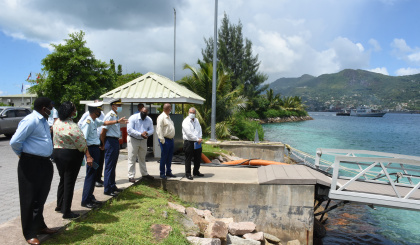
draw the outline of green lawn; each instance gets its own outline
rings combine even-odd
[[[190,244],[182,234],[183,228],[176,220],[182,215],[174,210],[168,208],[167,202],[182,203],[177,197],[166,192],[160,189],[154,188],[145,183],[140,183],[127,189],[116,198],[111,199],[98,210],[94,210],[88,213],[87,217],[83,217],[70,223],[65,230],[47,240],[44,244],[166,244],[170,245],[183,244]],[[163,224],[172,226],[172,230],[169,237],[157,243],[154,238],[150,227],[154,224]],[[162,214],[167,211],[167,218]]]

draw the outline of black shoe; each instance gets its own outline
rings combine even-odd
[[[65,214],[61,217],[64,219],[75,219],[79,217],[80,217],[80,215],[72,212],[71,212],[67,214]]]
[[[177,176],[171,173],[170,174],[166,174],[167,177],[176,178]]]
[[[56,207],[55,210],[57,212],[61,212],[61,207]]]
[[[103,184],[99,182],[95,182],[95,187],[103,187]]]
[[[133,178],[129,178],[129,182],[134,183],[136,183],[136,180]]]
[[[113,192],[118,192],[119,193],[123,191],[124,190],[116,187],[113,189]]]
[[[186,178],[190,180],[193,180],[193,177],[190,175],[186,175]]]
[[[204,177],[204,174],[201,174],[200,172],[196,174],[194,174],[194,176],[203,177]]]
[[[84,204],[82,202],[81,206],[83,207],[92,209],[98,207],[96,205],[92,203],[88,203]]]
[[[104,192],[105,195],[112,196],[114,197],[118,195],[120,193],[116,192],[112,191],[114,192],[106,193],[108,192]]]
[[[160,175],[160,178],[164,180],[166,180],[168,178],[164,175]]]
[[[95,181],[101,184],[103,184],[105,183],[101,180],[97,181]]]
[[[154,177],[150,175],[145,175],[147,176],[143,176],[141,177],[149,180],[154,180]]]
[[[92,200],[92,203],[96,205],[101,205],[104,203],[102,201],[94,200]]]

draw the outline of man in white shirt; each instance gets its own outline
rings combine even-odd
[[[160,178],[165,179],[168,177],[177,177],[172,174],[171,165],[173,155],[175,130],[174,124],[169,115],[171,110],[171,104],[166,103],[163,107],[163,112],[158,116],[157,120],[157,124],[156,131],[161,149],[160,170]],[[164,170],[166,166],[166,171]]]
[[[202,141],[202,130],[199,122],[196,116],[196,110],[193,106],[189,110],[189,115],[183,120],[182,127],[182,131],[184,142],[184,147],[183,147],[185,154],[186,159],[185,160],[185,166],[186,178],[190,180],[194,180],[191,174],[191,161],[193,157],[194,165],[193,174],[194,176],[203,177],[204,175],[199,172],[201,157],[202,149],[201,145]]]
[[[128,138],[127,142],[128,150],[128,173],[129,181],[133,183],[135,182],[135,168],[136,158],[138,158],[141,173],[142,177],[151,180],[155,178],[149,175],[147,171],[146,164],[145,160],[147,152],[147,141],[148,137],[154,133],[153,122],[151,118],[147,116],[148,114],[148,109],[145,107],[143,107],[140,113],[135,114],[131,116],[128,120],[127,129]]]

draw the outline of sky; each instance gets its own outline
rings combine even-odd
[[[0,96],[18,94],[30,86],[26,80],[31,73],[31,79],[36,79],[36,74],[42,71],[41,60],[54,51],[50,44],[64,43],[70,33],[84,31],[87,44],[98,60],[109,62],[112,58],[117,65],[121,63],[124,73],[140,72],[141,73],[154,72],[172,79],[174,70],[174,7],[176,11],[176,28],[175,81],[191,73],[182,68],[185,63],[197,67],[197,60],[202,58],[201,50],[205,47],[204,38],[214,37],[215,0],[155,0],[151,1],[127,0],[74,0],[70,1],[58,0],[0,0]],[[410,75],[420,73],[420,35],[418,31],[420,1],[415,0],[218,0],[217,24],[218,28],[225,13],[232,24],[242,23],[243,36],[252,42],[253,52],[261,62],[259,71],[268,75],[267,84],[283,77],[299,77],[305,74],[316,76],[328,73],[335,73],[345,69],[362,69],[393,76]]]

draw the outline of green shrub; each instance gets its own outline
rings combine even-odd
[[[253,141],[254,139],[256,130],[258,130],[259,141],[264,139],[264,132],[262,127],[258,121],[253,121],[239,115],[233,119],[232,121],[232,125],[231,129],[232,131],[232,135],[234,135],[243,140],[249,140]]]

